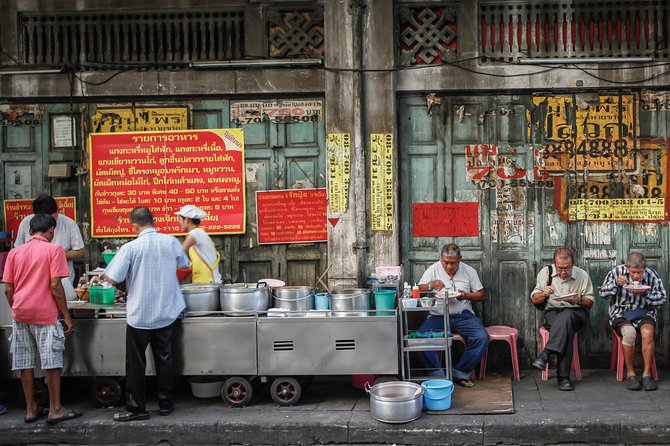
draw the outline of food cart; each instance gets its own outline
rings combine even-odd
[[[220,312],[203,315],[187,313],[179,321],[175,329],[173,348],[175,372],[178,376],[194,376],[205,375],[226,377],[221,396],[229,406],[243,406],[248,404],[253,392],[251,384],[254,379],[270,383],[270,395],[277,404],[284,406],[297,404],[301,396],[303,378],[319,375],[341,375],[364,374],[397,375],[399,370],[398,317],[395,312],[390,316],[377,316],[373,310],[362,314],[342,312],[337,318],[323,312],[305,313],[287,311],[282,317],[268,317],[268,312],[259,312],[249,316],[228,316]],[[125,304],[97,305],[86,302],[69,302],[76,329],[67,339],[62,377],[92,377],[91,396],[99,405],[112,406],[119,402],[123,394],[120,380],[125,374]],[[12,331],[10,310],[6,302],[0,309],[0,353],[6,362],[3,378],[17,378],[18,374],[12,373],[8,339]],[[42,380],[36,380],[36,394],[46,401],[47,389]],[[147,375],[155,374],[152,356],[147,350]]]

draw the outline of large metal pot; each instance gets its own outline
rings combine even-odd
[[[273,289],[274,303],[274,307],[295,311],[307,311],[313,308],[313,291],[310,287],[304,286],[285,286]]]
[[[332,316],[367,316],[368,312],[363,310],[369,310],[369,295],[370,291],[367,289],[357,288],[355,289],[349,289],[333,290],[331,293],[331,310],[333,310]]]
[[[220,306],[225,315],[232,316],[247,316],[255,314],[257,312],[267,311],[270,304],[270,289],[262,282],[257,284],[251,284],[251,288],[244,284],[239,284],[225,285],[221,286],[219,291],[220,297]]]
[[[215,284],[197,284],[185,284],[180,286],[181,290],[186,302],[186,310],[189,312],[198,313],[203,315],[212,313],[220,310],[219,303],[219,285]]]
[[[420,417],[423,409],[423,390],[421,386],[415,383],[409,382],[382,382],[371,387],[367,383],[366,390],[370,395],[370,407],[372,416],[379,421],[390,423],[404,423],[412,421]]]

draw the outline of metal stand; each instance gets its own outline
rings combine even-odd
[[[444,338],[409,338],[408,314],[416,312],[427,313],[435,307],[404,308],[400,299],[398,305],[400,316],[399,332],[401,355],[401,371],[402,379],[406,381],[423,381],[435,377],[427,376],[412,376],[410,362],[410,353],[424,351],[440,351],[444,352],[445,364],[444,372],[447,379],[451,380],[452,376],[451,351],[450,350],[452,339],[448,334],[450,330],[448,308],[448,301],[444,298]]]

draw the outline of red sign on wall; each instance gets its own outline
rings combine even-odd
[[[4,201],[4,216],[7,233],[9,231],[12,240],[16,239],[20,222],[27,216],[33,214],[32,205],[33,199],[12,199]],[[76,197],[53,197],[57,203],[59,212],[76,221]]]
[[[263,191],[256,191],[258,232],[258,244],[297,243],[306,243],[327,241],[327,197],[326,188],[321,189],[302,189]]]
[[[478,202],[452,202],[450,203],[414,203],[412,207],[413,213],[413,237],[456,237],[479,236],[479,227]]]
[[[138,206],[147,206],[153,213],[157,228],[166,234],[182,234],[175,212],[188,203],[205,210],[208,215],[199,225],[210,234],[239,234],[245,231],[244,137],[242,129],[215,129],[217,130],[91,134],[89,142],[91,165],[91,193],[92,227],[91,233],[93,237],[122,237],[133,236],[129,219],[130,210]]]

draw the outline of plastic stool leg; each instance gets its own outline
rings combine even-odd
[[[484,354],[480,363],[479,378],[479,380],[484,380],[487,364],[488,348],[487,350]]]
[[[622,344],[622,339],[617,336],[617,355],[616,378],[617,381],[623,381],[624,377],[624,360]]]
[[[543,327],[540,330],[542,338],[541,347],[541,348],[543,352],[545,347],[548,340],[549,332]],[[542,372],[541,379],[547,382],[548,378],[549,363],[548,362],[545,368]]]
[[[510,337],[510,342],[512,361],[513,373],[515,381],[520,381],[520,374],[518,358],[517,345],[517,336],[513,334]]]
[[[619,344],[617,341],[617,336],[613,329],[612,331],[612,359],[610,359],[610,370],[616,370],[616,365],[618,353],[618,348]]]
[[[582,379],[580,363],[578,344],[578,337],[576,333],[573,340],[573,351],[572,366],[575,371],[575,376],[578,381]]]

